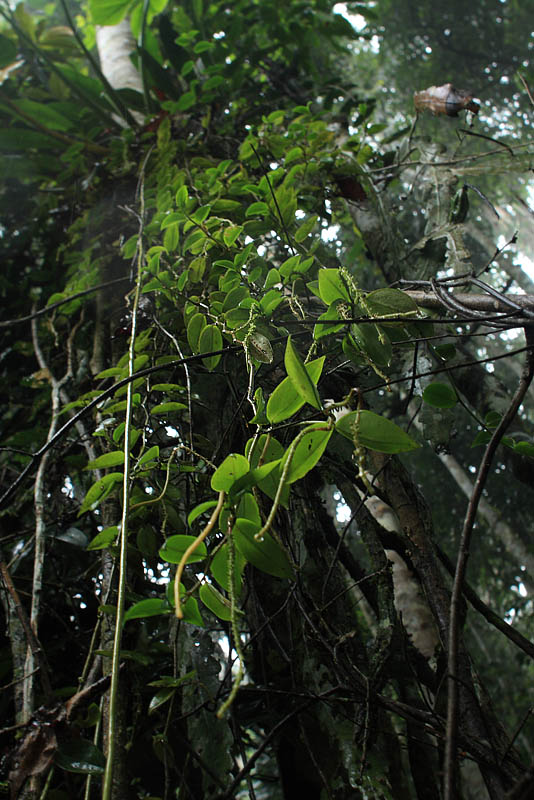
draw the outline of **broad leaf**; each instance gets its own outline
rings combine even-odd
[[[418,444],[407,434],[392,421],[373,412],[366,410],[351,412],[339,419],[335,426],[337,431],[350,440],[354,442],[355,430],[357,426],[357,440],[359,444],[369,449],[386,453],[395,453],[406,452],[419,448]]]
[[[211,584],[207,583],[203,583],[199,590],[199,597],[204,604],[215,616],[224,621],[230,621],[231,617],[230,602]]]
[[[262,541],[257,541],[254,536],[262,528],[248,520],[237,518],[234,528],[235,543],[238,549],[249,563],[266,573],[281,578],[293,578],[293,571],[285,553],[271,535],[267,533]]]
[[[214,491],[229,491],[235,482],[248,473],[249,469],[249,463],[245,456],[235,453],[229,454],[213,475],[211,479],[211,486]]]
[[[287,377],[274,389],[267,403],[266,413],[269,421],[274,424],[283,421],[299,411],[305,401],[297,391],[289,377]],[[306,371],[311,381],[316,384],[320,378],[325,359],[322,355],[321,357],[310,362],[304,365]]]
[[[181,560],[186,550],[195,540],[195,536],[183,534],[179,534],[168,537],[164,545],[159,551],[159,555],[165,562],[178,564]],[[192,563],[202,561],[207,555],[207,550],[205,542],[201,542],[193,553],[187,558],[187,563]]]
[[[318,409],[322,409],[322,403],[316,386],[310,377],[298,352],[293,345],[290,336],[287,341],[284,360],[285,367],[289,378],[294,388],[303,401]]]
[[[323,454],[333,432],[333,428],[329,430],[326,426],[318,431],[316,426],[312,426],[306,431],[294,450],[285,481],[290,484],[304,477],[317,463]],[[282,469],[288,458],[290,449],[289,447],[282,461]]]
[[[124,618],[124,622],[134,619],[146,618],[163,614],[169,614],[171,610],[166,599],[158,598],[146,598],[136,603],[125,612]]]
[[[456,393],[452,387],[447,384],[437,382],[433,382],[426,387],[422,395],[424,402],[433,407],[446,409],[447,408],[451,408],[457,403],[458,399]]]

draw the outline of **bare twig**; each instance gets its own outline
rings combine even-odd
[[[458,669],[460,626],[460,609],[464,581],[468,560],[470,543],[478,506],[487,479],[494,454],[506,430],[515,416],[532,381],[534,374],[534,332],[529,328],[524,328],[528,349],[521,379],[518,387],[507,410],[494,432],[486,449],[479,468],[473,491],[467,510],[461,537],[451,598],[448,643],[448,681],[447,718],[444,766],[444,800],[453,800],[456,796],[459,689],[458,684]]]
[[[7,320],[0,320],[0,328],[11,327],[18,324],[29,321],[52,312],[57,308],[70,302],[78,298],[94,292],[100,291],[112,285],[130,280],[129,277],[121,277],[100,284],[78,292],[23,317]]]

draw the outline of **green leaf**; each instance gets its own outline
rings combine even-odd
[[[97,550],[107,548],[114,543],[119,535],[119,530],[117,526],[113,526],[105,529],[98,533],[89,543],[86,548],[88,550]]]
[[[314,326],[314,339],[319,339],[327,335],[332,334],[342,329],[347,324],[339,321],[339,324],[331,324],[319,323]],[[330,305],[326,312],[318,317],[318,321],[338,321],[341,319],[337,308],[339,301],[336,301]]]
[[[328,307],[337,300],[343,300],[350,303],[351,299],[349,292],[342,279],[338,269],[332,268],[324,268],[319,270],[318,275],[318,286],[319,296]]]
[[[180,582],[179,590],[182,606],[183,615],[183,620],[188,623],[200,627],[204,627],[204,622],[199,610],[196,598],[190,596],[184,601],[186,593],[184,585]],[[174,582],[172,581],[167,585],[166,594],[168,603],[174,608]],[[188,673],[184,678],[190,677],[192,673]]]
[[[297,268],[300,263],[301,258],[302,257],[298,254],[288,258],[280,265],[279,270],[280,275],[284,278],[289,278],[291,275]]]
[[[124,463],[124,451],[112,451],[104,454],[87,463],[86,469],[92,470],[95,469],[103,469],[119,465]]]
[[[237,239],[243,231],[243,225],[238,225],[236,226],[231,226],[224,229],[223,236],[223,241],[227,247],[232,247]]]
[[[534,446],[532,443],[524,441],[520,441],[515,444],[513,449],[520,454],[529,457],[534,458]]]
[[[392,355],[392,347],[390,339],[379,325],[365,323],[360,325],[352,324],[350,328],[351,335],[354,342],[364,355],[374,364],[378,366],[390,366]]]
[[[266,413],[269,421],[274,424],[283,421],[299,411],[305,401],[297,391],[289,377],[287,377],[274,389],[267,403]],[[313,383],[316,384],[320,377],[324,363],[326,357],[322,356],[304,365],[305,369]]]
[[[91,741],[84,739],[75,737],[61,740],[54,758],[55,764],[64,770],[73,773],[95,775],[103,774],[106,762],[104,755]]]
[[[151,699],[148,708],[148,713],[151,714],[152,713],[171,699],[177,690],[173,687],[167,687],[159,690]]]
[[[196,96],[196,92],[193,90],[189,90],[183,94],[180,98],[174,105],[175,112],[185,111],[194,106],[197,100]]]
[[[263,313],[268,317],[273,313],[283,300],[283,295],[278,289],[271,289],[263,295],[260,301],[260,307]]]
[[[163,219],[160,226],[160,230],[164,230],[170,226],[184,221],[185,218],[183,212],[173,212],[166,215]],[[137,243],[138,237],[135,237]],[[155,248],[151,248],[152,251]],[[181,188],[186,188],[185,186]]]
[[[191,216],[191,220],[198,225],[200,225],[205,221],[209,215],[211,211],[211,205],[207,204],[198,208]]]
[[[281,276],[279,271],[275,268],[271,268],[268,273],[266,279],[265,278],[264,290],[267,290],[271,288],[275,285],[281,283]]]
[[[195,354],[199,352],[199,342],[200,336],[203,330],[207,325],[207,321],[204,315],[200,313],[196,313],[191,317],[187,326],[187,338],[192,351]]]
[[[166,228],[163,239],[163,244],[166,249],[169,253],[173,252],[177,248],[179,241],[180,232],[178,223],[173,223]]]
[[[181,384],[167,383],[159,383],[157,384],[153,384],[151,388],[152,391],[161,391],[166,393],[181,392],[185,389]]]
[[[447,344],[439,345],[434,347],[434,351],[442,360],[447,361],[455,357],[457,352],[457,351],[454,345],[449,343],[445,343]]]
[[[54,130],[63,131],[68,131],[76,124],[75,119],[70,118],[58,110],[57,106],[61,104],[45,103],[40,103],[26,98],[19,100],[16,104],[16,108],[36,119],[40,124]],[[76,107],[72,106],[73,110]]]
[[[400,290],[392,288],[385,288],[371,292],[365,296],[365,304],[370,313],[374,316],[383,316],[415,313],[418,311],[418,307],[414,300],[408,295]]]
[[[208,510],[214,508],[217,504],[217,500],[210,500],[202,503],[198,505],[188,514],[187,520],[190,527],[196,519]]]
[[[168,537],[164,545],[159,551],[159,555],[165,562],[178,564],[181,560],[188,547],[195,541],[196,537],[191,535],[182,534],[179,534]],[[207,555],[207,550],[205,542],[201,542],[196,549],[188,558],[187,563],[192,563],[202,561]]]
[[[302,478],[315,466],[322,456],[333,432],[333,428],[331,429],[325,428],[317,430],[316,426],[311,426],[306,432],[295,448],[286,478],[286,483],[290,484]],[[289,456],[289,447],[282,461],[282,469]]]
[[[246,519],[237,518],[234,528],[235,543],[238,549],[247,561],[257,568],[266,573],[281,578],[294,578],[292,568],[285,553],[271,535],[267,533],[262,541],[256,541],[255,536],[262,527]]]
[[[206,353],[222,349],[223,343],[221,332],[217,326],[209,324],[202,329],[199,339],[198,347],[199,353]],[[220,360],[221,355],[219,354],[202,359],[204,366],[210,371],[214,370]]]
[[[305,222],[300,225],[294,235],[294,239],[296,243],[301,243],[310,234],[314,227],[318,219],[318,215],[315,214],[308,217]]]
[[[211,584],[207,583],[203,583],[199,590],[199,597],[204,604],[215,616],[224,621],[230,621],[231,617],[230,602]]]
[[[123,472],[112,472],[104,476],[92,485],[86,494],[78,515],[78,517],[89,510],[94,510],[113,489],[115,484],[123,481]]]
[[[187,405],[183,403],[175,401],[169,401],[164,403],[156,405],[151,408],[151,415],[165,415],[186,409]]]
[[[228,544],[224,543],[217,551],[211,563],[211,573],[219,584],[225,591],[229,591],[228,558]],[[234,577],[234,586],[236,598],[240,595],[242,587],[242,574],[245,564],[245,560],[241,553],[236,550],[235,554]]]
[[[285,353],[284,362],[287,373],[294,388],[303,400],[315,408],[320,410],[323,406],[316,386],[310,377],[298,352],[294,347],[290,337],[288,337]]]
[[[419,448],[418,444],[392,421],[373,412],[365,410],[348,413],[339,419],[335,426],[337,431],[350,440],[354,442],[354,428],[359,413],[359,419],[357,439],[360,445],[375,451],[394,454],[402,452],[406,452]]]
[[[493,411],[489,411],[485,416],[484,420],[485,424],[489,429],[493,429],[497,427],[502,419],[502,415],[500,413]]]
[[[176,206],[184,211],[186,209],[189,199],[188,190],[186,185],[182,185],[178,190],[176,194]]]
[[[444,409],[453,407],[457,403],[458,399],[455,391],[450,385],[437,382],[433,382],[426,387],[422,396],[424,402],[431,406]]]
[[[146,598],[136,603],[125,612],[124,618],[124,622],[134,619],[146,618],[163,614],[168,614],[172,612],[166,599],[158,598]]]
[[[245,216],[247,217],[260,214],[265,215],[269,214],[269,208],[266,202],[258,201],[253,203],[247,208]]]
[[[128,10],[132,6],[131,0],[89,0],[89,6],[91,13],[93,23],[97,25],[115,25],[121,21],[125,16]]]
[[[137,466],[139,467],[153,460],[157,460],[159,457],[159,445],[154,445],[148,449],[138,461]]]
[[[229,291],[223,303],[222,310],[224,312],[236,308],[243,299],[249,296],[248,289],[244,286],[239,285]]]
[[[237,453],[233,453],[228,455],[212,476],[211,481],[211,486],[214,491],[224,491],[228,492],[236,481],[249,472],[249,463],[246,457]]]

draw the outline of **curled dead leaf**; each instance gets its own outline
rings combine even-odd
[[[478,113],[480,106],[477,102],[473,100],[473,93],[467,90],[461,89],[456,89],[451,83],[447,83],[441,86],[432,86],[419,92],[414,92],[414,104],[417,112],[428,110],[435,115],[443,114],[453,117],[457,117],[459,112],[463,110],[470,111],[474,114]]]

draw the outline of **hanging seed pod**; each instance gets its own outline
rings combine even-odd
[[[417,113],[429,109],[433,115],[444,114],[448,116],[454,117],[458,116],[459,111],[465,110],[470,111],[474,114],[478,113],[480,107],[478,103],[473,100],[473,94],[467,90],[454,88],[451,83],[447,83],[441,86],[432,86],[425,90],[414,93],[414,103]]]

